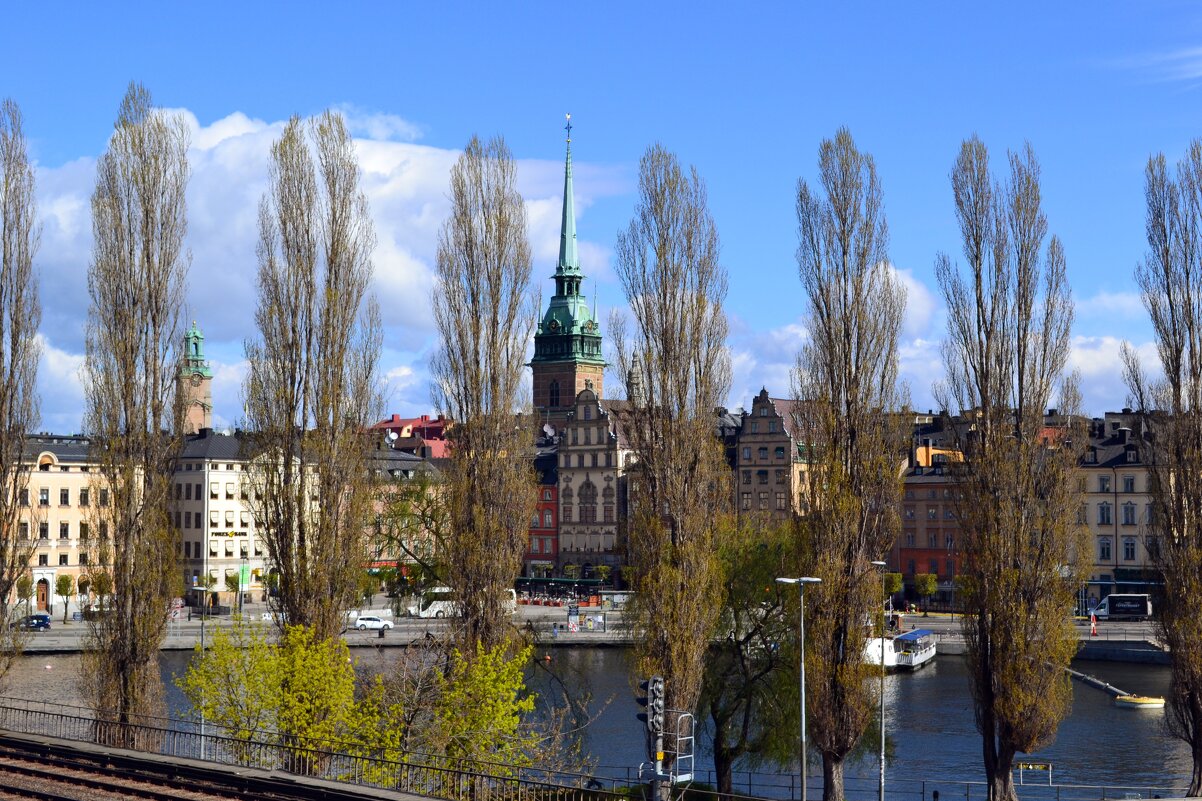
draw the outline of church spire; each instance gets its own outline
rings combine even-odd
[[[564,188],[560,246],[557,273],[572,272],[579,272],[580,267],[577,252],[576,231],[574,213],[574,202],[571,148],[571,115],[567,113],[565,129],[567,132]]]

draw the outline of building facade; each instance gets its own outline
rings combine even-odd
[[[804,448],[795,435],[795,401],[771,398],[765,388],[752,400],[752,408],[742,416],[742,423],[738,431],[734,465],[736,490],[736,508],[740,515],[753,513],[784,521],[803,512]]]

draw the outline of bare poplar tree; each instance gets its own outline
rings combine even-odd
[[[536,502],[536,478],[529,460],[533,443],[528,426],[518,419],[526,375],[524,357],[537,315],[537,298],[530,288],[531,258],[524,201],[516,188],[516,167],[511,152],[500,137],[484,142],[474,136],[450,173],[452,211],[440,233],[437,257],[438,281],[432,298],[441,344],[431,363],[434,380],[434,402],[439,412],[455,422],[449,434],[452,453],[443,488],[449,526],[444,557],[448,580],[465,615],[462,637],[469,658],[477,646],[496,647],[507,639],[508,613],[503,596],[520,570],[530,517]]]
[[[631,312],[611,317],[617,368],[626,383],[628,401],[620,416],[637,463],[632,469],[628,546],[638,598],[633,610],[643,673],[664,676],[666,709],[693,712],[700,696],[708,641],[722,608],[722,572],[715,543],[730,503],[731,479],[716,432],[715,408],[724,401],[730,382],[730,357],[726,342],[728,327],[723,307],[728,277],[719,260],[719,237],[708,207],[705,185],[695,168],[682,169],[675,155],[656,143],[640,159],[639,200],[629,226],[618,235],[615,265]],[[671,715],[665,728],[674,730]]]
[[[1149,249],[1135,275],[1153,326],[1164,379],[1152,380],[1145,374],[1133,349],[1123,346],[1127,382],[1145,423],[1139,440],[1142,460],[1147,464],[1153,513],[1148,547],[1164,579],[1164,592],[1159,611],[1161,628],[1173,658],[1167,721],[1171,732],[1189,746],[1192,758],[1189,796],[1202,795],[1202,639],[1202,622],[1195,602],[1202,590],[1202,419],[1202,140],[1194,140],[1176,170],[1176,179],[1170,176],[1163,154],[1150,158],[1146,169],[1146,231]]]
[[[8,604],[18,578],[26,574],[34,548],[32,540],[20,539],[21,494],[28,491],[29,473],[24,464],[26,437],[39,420],[39,401],[36,388],[36,378],[41,349],[37,334],[42,311],[33,264],[41,235],[36,220],[35,184],[19,107],[11,100],[0,102],[0,485],[0,609],[0,681],[6,675],[24,640],[20,632],[8,626]]]
[[[1009,155],[1009,179],[1003,184],[991,177],[986,146],[975,137],[964,142],[951,177],[966,266],[964,271],[947,255],[939,254],[935,268],[948,309],[948,338],[943,349],[947,378],[935,391],[944,409],[959,408],[962,418],[951,422],[962,459],[951,464],[961,532],[963,625],[977,724],[983,738],[983,761],[990,800],[1011,801],[1016,797],[1011,771],[1015,754],[1035,750],[1051,742],[1072,701],[1066,667],[1077,650],[1077,638],[1068,615],[1079,576],[1083,529],[1074,524],[1078,502],[1073,475],[1084,442],[1076,375],[1065,375],[1073,310],[1062,245],[1054,235],[1045,245],[1047,222],[1041,206],[1038,162],[1030,146]],[[1059,417],[1045,418],[1044,409],[1058,392]]]
[[[352,140],[340,115],[327,111],[307,125],[294,116],[272,148],[269,192],[261,200],[259,212],[257,340],[245,343],[249,369],[244,389],[251,453],[251,504],[278,577],[275,605],[286,624],[312,627],[318,640],[338,635],[344,610],[353,602],[367,555],[368,524],[374,492],[367,464],[369,444],[365,433],[381,406],[377,370],[382,338],[378,307],[369,293],[375,237]]]
[[[85,369],[86,423],[98,472],[99,498],[110,502],[97,510],[102,528],[109,530],[112,542],[100,542],[98,563],[111,561],[112,593],[109,612],[92,622],[82,681],[99,719],[126,722],[161,710],[162,684],[158,661],[171,597],[178,593],[177,534],[169,518],[169,491],[174,459],[178,454],[182,407],[176,394],[177,349],[189,258],[185,248],[188,133],[182,117],[155,110],[148,90],[134,82],[122,101],[108,149],[100,159],[92,202],[94,244],[88,280],[91,303],[87,328]]]
[[[824,140],[819,149],[819,185],[813,189],[803,180],[798,180],[797,209],[799,241],[797,259],[807,302],[809,342],[800,351],[794,375],[797,427],[811,454],[806,470],[807,514],[803,521],[805,573],[823,579],[807,591],[814,597],[807,627],[807,683],[810,688],[812,742],[823,758],[823,794],[828,801],[844,798],[844,761],[874,718],[876,672],[864,663],[865,621],[879,617],[883,595],[881,575],[870,562],[884,558],[897,532],[902,468],[909,434],[899,408],[897,349],[905,308],[905,292],[887,262],[888,231],[873,157],[858,150],[848,129],[840,129],[833,140]]]

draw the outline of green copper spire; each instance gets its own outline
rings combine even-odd
[[[203,351],[203,345],[204,337],[197,324],[194,320],[191,327],[184,335],[184,357],[181,366],[181,373],[188,375],[197,374],[205,378],[211,378],[212,374],[209,364],[205,359]]]
[[[580,267],[577,252],[576,232],[574,214],[574,199],[571,148],[571,114],[566,114],[567,142],[561,230],[561,239],[557,269],[557,275],[567,271],[579,272]]]

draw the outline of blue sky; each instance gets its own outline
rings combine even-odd
[[[573,112],[578,226],[582,257],[604,313],[623,302],[610,263],[615,236],[633,212],[637,160],[648,145],[659,140],[705,177],[731,280],[729,302],[736,373],[729,403],[744,404],[764,385],[776,396],[788,395],[788,370],[805,332],[796,270],[794,200],[797,177],[814,178],[818,143],[844,124],[878,163],[891,233],[890,257],[911,290],[902,366],[916,406],[930,406],[931,383],[939,378],[943,316],[932,267],[937,251],[959,252],[947,176],[961,140],[976,132],[1001,166],[1006,150],[1030,140],[1043,166],[1043,193],[1050,229],[1064,240],[1077,308],[1073,359],[1083,375],[1087,410],[1097,414],[1125,403],[1116,351],[1124,338],[1151,355],[1149,330],[1130,276],[1143,251],[1143,167],[1150,153],[1163,151],[1174,162],[1202,131],[1202,10],[1189,3],[1006,4],[994,10],[963,4],[616,4],[347,3],[127,4],[112,12],[97,5],[17,4],[0,31],[0,95],[20,103],[39,170],[45,351],[42,373],[44,428],[78,430],[82,399],[76,372],[82,359],[90,224],[87,207],[96,164],[128,80],[144,81],[160,105],[186,112],[193,127],[189,313],[204,327],[216,374],[215,399],[219,425],[239,421],[243,339],[253,335],[255,207],[264,187],[268,148],[288,116],[341,107],[353,125],[379,235],[376,290],[385,308],[388,411],[409,414],[430,410],[426,365],[435,339],[428,303],[437,230],[446,210],[446,176],[457,152],[472,134],[503,134],[520,160],[520,185],[528,203],[538,279],[551,275],[557,246],[565,111]]]

